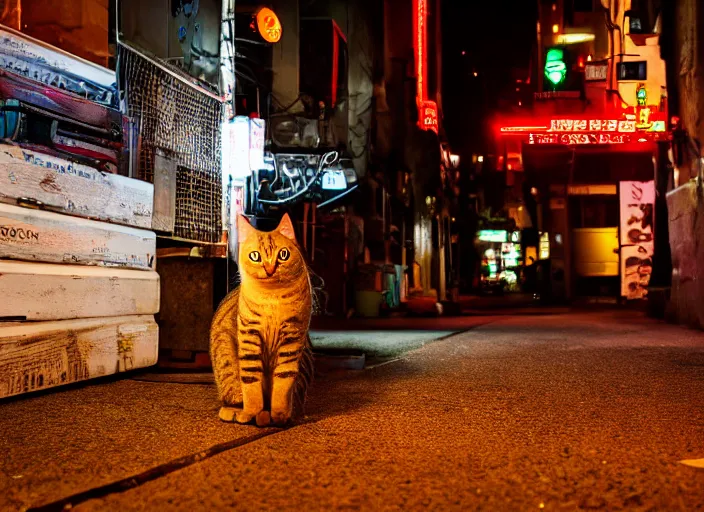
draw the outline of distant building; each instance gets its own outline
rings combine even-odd
[[[533,104],[524,114],[507,114],[496,126],[499,172],[505,173],[506,183],[520,191],[521,203],[511,205],[522,232],[522,255],[524,270],[532,256],[541,272],[534,290],[559,300],[598,296],[616,299],[638,299],[646,296],[655,260],[659,257],[657,237],[664,237],[660,244],[667,245],[667,233],[654,228],[657,219],[668,218],[662,202],[656,202],[656,177],[667,170],[668,129],[666,65],[660,55],[660,13],[648,9],[650,3],[625,0],[603,3],[598,0],[539,0],[539,13],[536,29],[537,42],[532,77],[537,83]],[[518,209],[529,215],[518,215]]]

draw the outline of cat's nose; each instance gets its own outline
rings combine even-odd
[[[271,277],[274,273],[276,269],[276,263],[274,262],[264,262],[263,266],[268,277]]]

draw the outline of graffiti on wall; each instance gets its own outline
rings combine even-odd
[[[629,182],[620,182],[620,223],[621,267],[621,295],[631,300],[644,298],[647,294],[647,288],[652,270],[652,258],[654,250],[654,225],[653,210],[655,195],[654,181],[644,182]]]

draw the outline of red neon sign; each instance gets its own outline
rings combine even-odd
[[[437,104],[433,101],[423,101],[420,106],[419,113],[420,111],[420,128],[427,130],[433,130],[436,134],[438,131],[438,117]]]
[[[426,64],[427,46],[427,29],[426,25],[427,15],[427,10],[426,0],[414,0],[414,44],[416,73],[417,79],[417,96],[419,103],[427,98],[426,82],[427,74]]]
[[[419,128],[426,130],[433,130],[436,134],[438,131],[438,113],[437,104],[427,98],[427,69],[426,65],[427,51],[427,0],[414,0],[414,44],[417,87],[418,124]]]
[[[343,33],[335,21],[333,20],[332,25],[333,23],[333,61],[331,83],[331,91],[332,95],[331,100],[331,106],[337,106],[338,70],[338,63],[340,51],[339,50],[339,40],[341,39],[346,42],[346,39]]]
[[[618,120],[610,119],[606,120],[598,119],[556,119],[551,121],[550,127],[548,131],[553,132],[611,132],[632,133],[636,131],[635,121],[629,120]]]
[[[606,133],[529,133],[528,143],[537,145],[544,144],[581,145],[598,144],[623,144],[633,142],[632,135],[623,133],[604,132]]]

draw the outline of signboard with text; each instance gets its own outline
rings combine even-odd
[[[436,103],[432,101],[422,101],[419,107],[419,128],[426,130],[431,130],[437,133],[438,131],[438,112]]]
[[[555,133],[529,134],[529,144],[556,144],[575,145],[598,144],[621,144],[633,141],[631,136],[626,134],[610,133]]]
[[[549,132],[615,132],[632,133],[636,131],[635,121],[629,120],[603,119],[552,119]]]
[[[653,114],[649,108],[643,108],[634,113],[627,112],[622,119],[594,118],[590,119],[568,118],[559,118],[546,121],[544,125],[524,126],[509,126],[501,128],[501,133],[526,136],[528,144],[538,145],[543,144],[560,145],[615,144],[642,143],[668,139],[664,126],[664,122],[660,121],[660,111]]]

